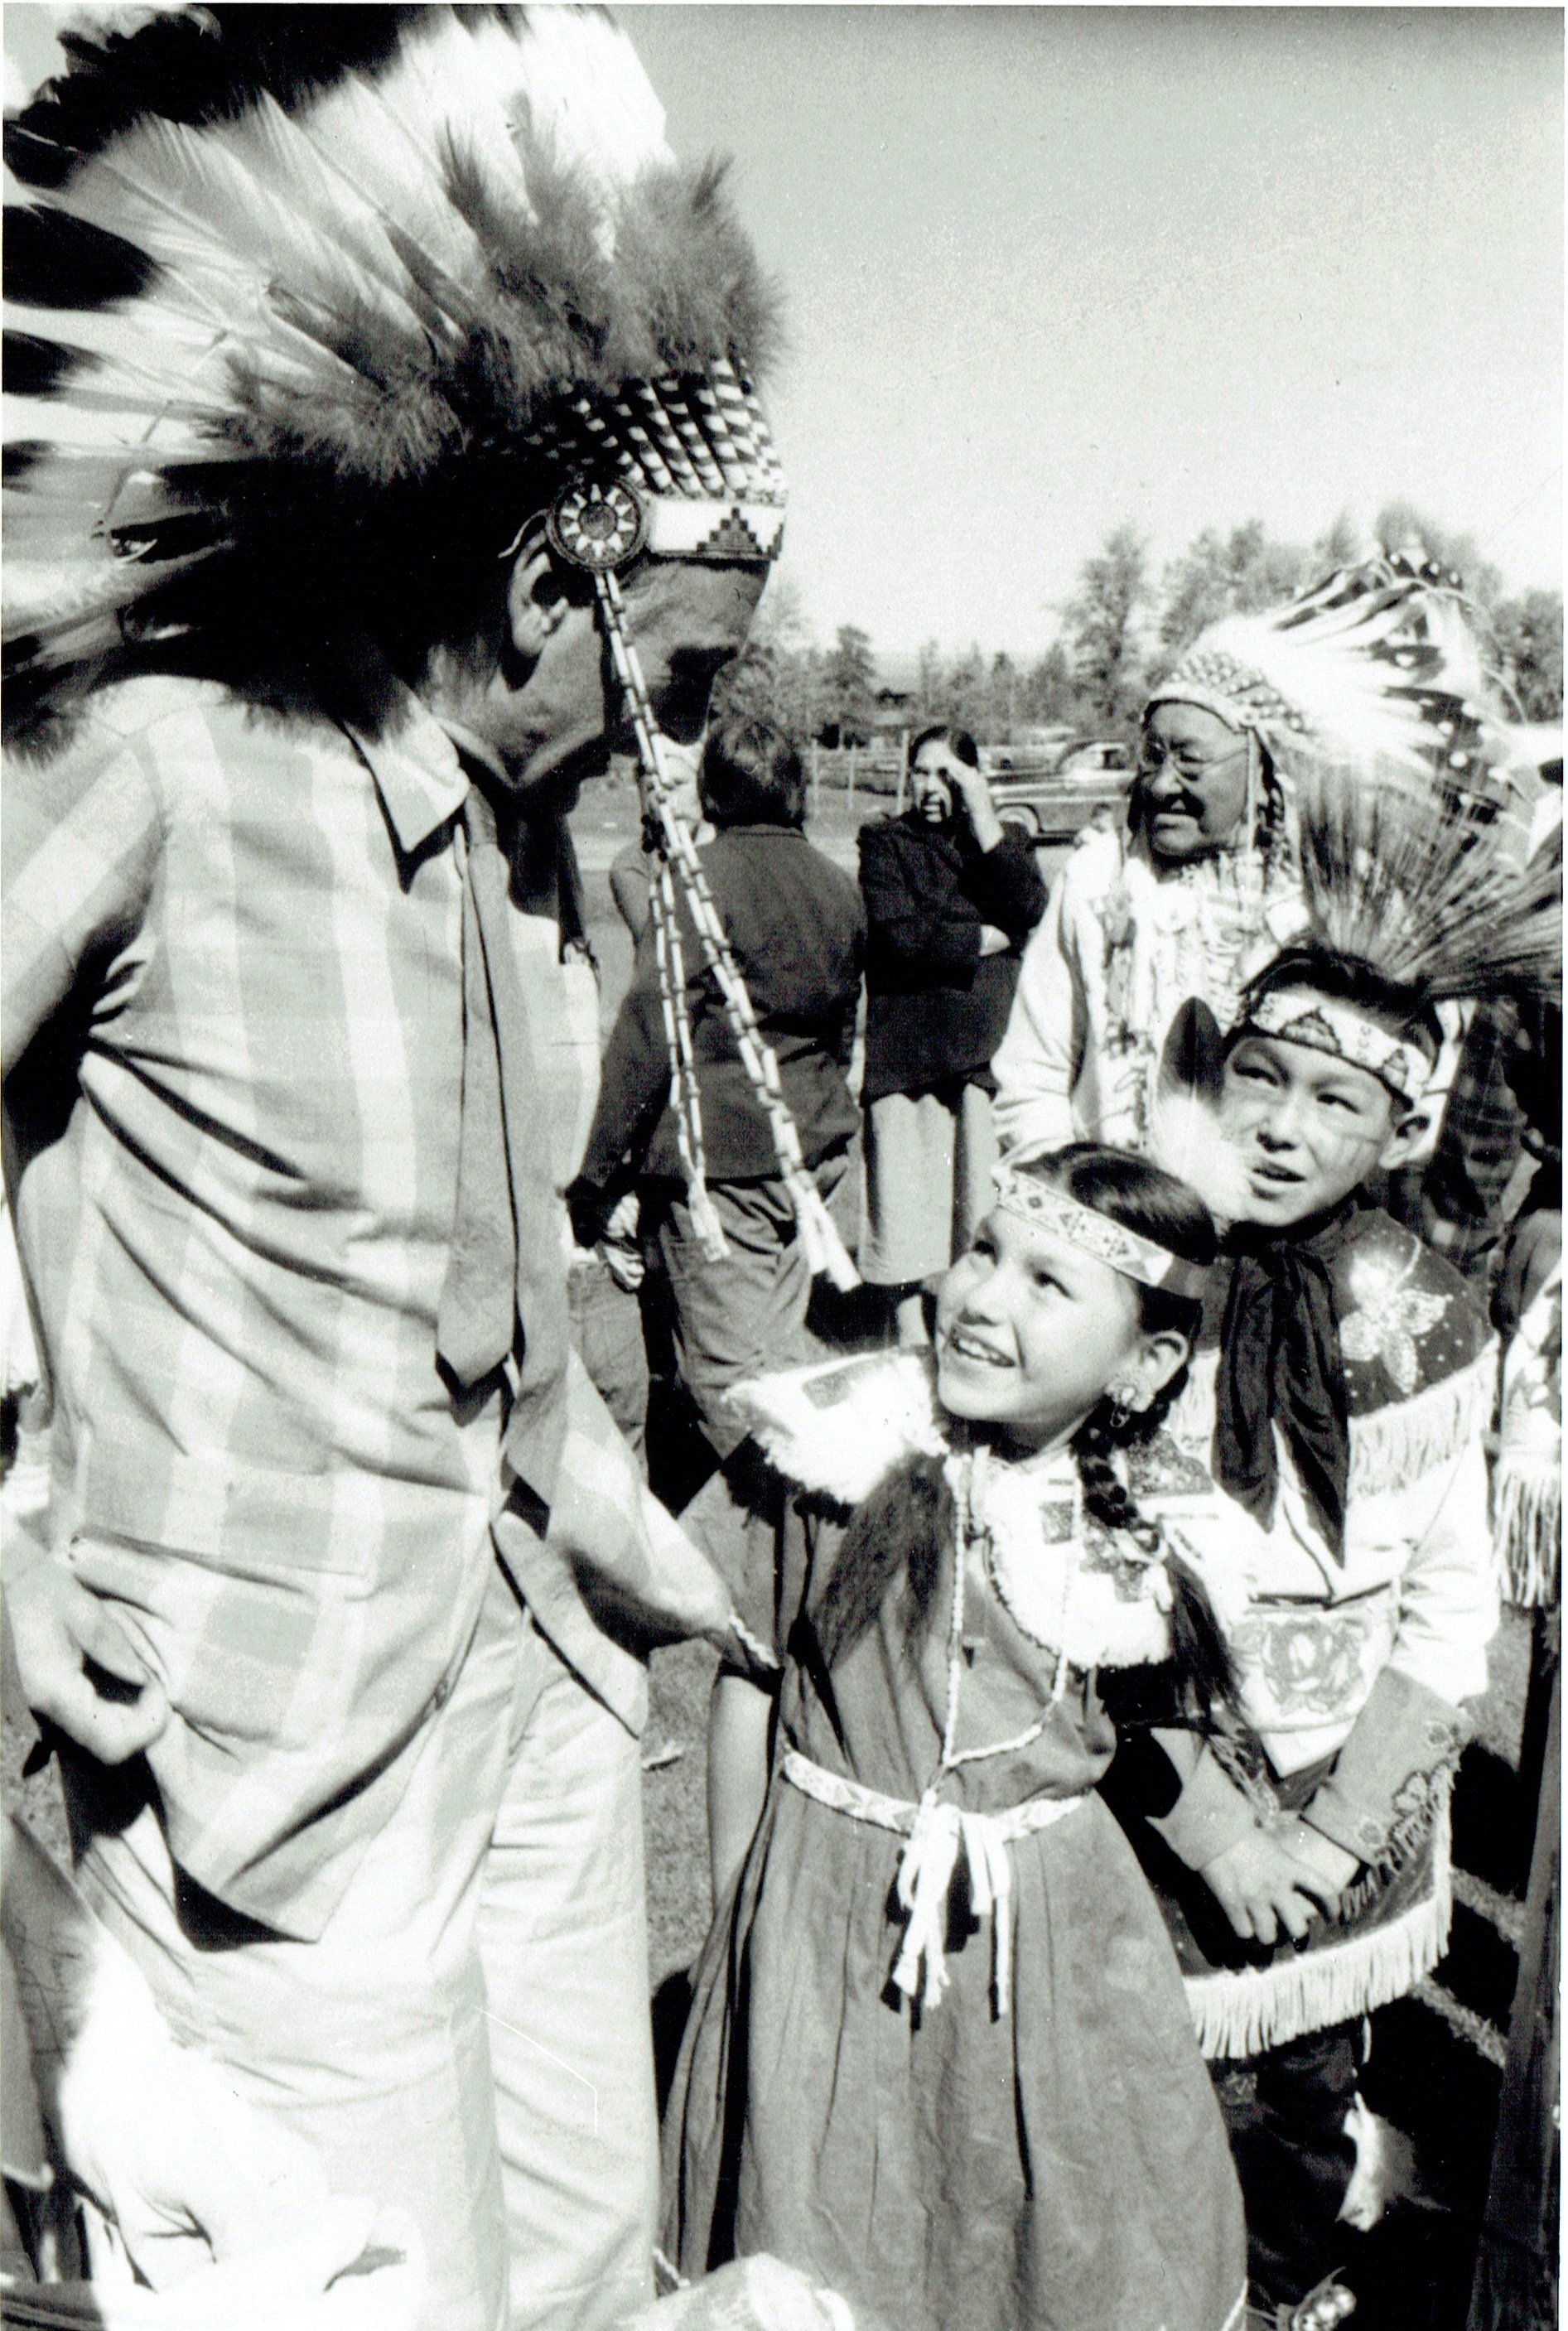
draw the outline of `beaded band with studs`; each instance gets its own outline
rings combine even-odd
[[[1247,1013],[1243,1027],[1345,1061],[1376,1076],[1398,1099],[1412,1104],[1420,1100],[1433,1073],[1433,1062],[1416,1047],[1393,1037],[1386,1029],[1357,1013],[1351,1004],[1308,991],[1286,989],[1265,995]]]
[[[1244,665],[1224,650],[1210,649],[1190,653],[1173,674],[1150,696],[1149,706],[1173,701],[1192,704],[1211,712],[1233,731],[1288,728],[1298,734],[1307,733],[1307,721],[1261,671]]]
[[[703,372],[624,383],[613,396],[583,395],[555,406],[525,441],[572,480],[556,505],[551,535],[556,547],[594,572],[620,566],[642,549],[658,556],[708,562],[771,561],[780,553],[787,498],[783,472],[755,393],[725,359],[717,358]]]
[[[1139,1284],[1199,1300],[1209,1291],[1211,1272],[1073,1199],[1066,1191],[1034,1177],[1002,1169],[995,1175],[998,1207],[1057,1235]]]

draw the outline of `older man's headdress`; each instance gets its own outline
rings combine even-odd
[[[689,557],[765,558],[777,551],[783,482],[752,384],[774,342],[774,307],[713,168],[680,169],[663,141],[662,112],[627,40],[597,9],[432,6],[190,7],[124,35],[65,36],[71,68],[6,126],[5,157],[29,200],[6,211],[6,652],[10,732],[37,732],[95,683],[159,659],[232,677],[232,648],[290,590],[375,615],[415,653],[435,642],[470,589],[476,537],[499,552],[532,512],[556,503],[562,538]]]
[[[1153,693],[1151,701],[1188,701],[1211,711],[1236,731],[1256,735],[1288,780],[1303,756],[1340,756],[1373,762],[1462,794],[1482,788],[1497,749],[1490,730],[1497,709],[1478,647],[1476,625],[1458,575],[1399,554],[1382,554],[1357,566],[1335,571],[1282,606],[1257,614],[1225,616],[1204,632]]]

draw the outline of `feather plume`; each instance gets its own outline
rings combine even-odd
[[[1433,1000],[1477,996],[1518,987],[1561,992],[1561,856],[1541,852],[1522,865],[1523,836],[1506,818],[1480,826],[1459,815],[1435,816],[1430,794],[1390,772],[1320,763],[1301,782],[1298,800],[1301,880],[1314,932],[1328,949],[1369,962],[1388,980],[1418,988]]]
[[[1179,1010],[1167,1035],[1151,1100],[1148,1155],[1200,1195],[1218,1223],[1227,1225],[1244,1216],[1250,1193],[1240,1153],[1227,1135],[1221,1106],[1224,1035],[1208,1005],[1200,999],[1189,999]]]

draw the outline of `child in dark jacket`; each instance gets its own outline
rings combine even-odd
[[[751,1086],[680,891],[676,894],[710,1198],[730,1250],[717,1261],[707,1253],[692,1221],[678,1147],[653,928],[640,937],[632,981],[606,1045],[599,1101],[579,1176],[568,1195],[578,1239],[592,1244],[629,1182],[641,1178],[643,1239],[656,1246],[672,1294],[677,1365],[717,1456],[726,1457],[742,1436],[721,1403],[730,1384],[766,1369],[822,1356],[803,1324],[812,1280],[765,1115]],[[864,953],[865,917],[856,885],[804,839],[804,778],[795,748],[761,721],[727,721],[709,733],[698,781],[702,813],[717,831],[699,851],[708,884],[799,1135],[803,1159],[825,1200],[841,1181],[860,1114],[847,1087]]]

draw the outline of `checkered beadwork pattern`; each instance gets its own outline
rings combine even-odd
[[[1191,687],[1220,699],[1231,716],[1247,726],[1263,728],[1286,728],[1305,735],[1308,727],[1301,713],[1259,669],[1243,665],[1237,658],[1221,649],[1199,647],[1183,660],[1162,686],[1161,695]]]
[[[740,378],[727,359],[717,359],[704,373],[628,382],[610,399],[580,395],[555,409],[524,441],[565,470],[623,477],[650,496],[689,500],[745,501],[783,507],[786,498],[784,479],[765,416],[750,383]]]

